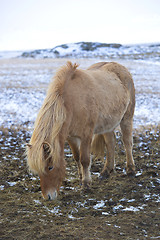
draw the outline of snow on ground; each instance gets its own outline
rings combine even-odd
[[[30,122],[29,126],[32,128],[38,111],[41,106],[45,96],[48,85],[57,68],[66,63],[67,59],[63,58],[54,59],[44,58],[37,59],[25,58],[11,58],[7,59],[1,58],[0,61],[0,126],[10,127],[12,125],[26,125]],[[120,59],[115,60],[128,68],[132,74],[135,83],[136,91],[136,107],[134,119],[134,127],[160,124],[160,64],[155,61],[150,62],[148,61],[144,61]],[[72,62],[76,62],[80,64],[80,67],[84,69],[95,62],[104,61],[104,59],[96,58],[89,59],[88,57],[84,59],[72,59]],[[111,59],[107,59],[109,62]]]
[[[19,56],[21,56],[23,53],[23,51],[0,51],[0,59],[4,58],[3,59],[13,58]]]

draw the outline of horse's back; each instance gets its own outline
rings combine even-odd
[[[130,99],[129,92],[120,79],[113,71],[105,70],[104,67],[108,64],[103,63],[99,63],[98,66],[85,70],[81,70],[77,69],[72,78],[67,82],[65,90],[65,102],[68,109],[70,109],[71,127],[73,132],[77,131],[77,136],[80,136],[81,133],[86,131],[87,125],[91,130],[91,124],[94,129],[94,133],[98,133],[103,132],[110,131],[116,127],[120,122],[124,115],[128,106]]]
[[[115,62],[100,62],[95,64],[94,64],[89,67],[88,70],[94,70],[98,69],[97,70],[105,71],[109,72],[108,71],[116,74],[121,81],[127,88],[128,90],[131,85],[132,88],[133,84],[133,80],[132,77],[130,73],[127,69],[127,68],[120,64]]]
[[[129,92],[130,96],[130,103],[128,107],[127,115],[129,115],[132,117],[133,117],[135,105],[135,89],[133,80],[131,75],[127,68],[120,64],[115,62],[101,62],[94,64],[89,67],[88,70],[94,70],[99,69],[99,70],[108,72],[108,71],[117,75],[117,76],[125,87],[126,87]]]

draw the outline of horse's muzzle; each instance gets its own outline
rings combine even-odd
[[[50,191],[46,194],[44,194],[46,195],[42,194],[44,199],[49,200],[55,200],[57,197],[57,192],[55,189],[54,191]]]

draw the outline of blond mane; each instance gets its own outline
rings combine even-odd
[[[44,173],[46,164],[44,157],[43,145],[46,141],[50,147],[50,156],[54,164],[58,165],[59,156],[60,152],[60,148],[58,139],[58,135],[65,121],[66,117],[66,110],[64,104],[63,97],[63,93],[64,85],[67,80],[72,77],[73,74],[78,66],[77,64],[72,65],[70,61],[65,66],[61,67],[54,77],[48,89],[47,95],[35,121],[34,129],[29,145],[31,147],[27,147],[27,151],[28,165],[30,170],[39,174]]]

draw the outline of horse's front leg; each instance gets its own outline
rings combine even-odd
[[[82,166],[82,182],[83,188],[88,188],[91,182],[90,165],[91,167],[90,155],[91,143],[91,139],[93,138],[86,138],[88,139],[84,139],[81,141],[80,152],[80,159]]]
[[[82,179],[81,165],[80,160],[79,153],[80,143],[80,139],[73,137],[68,137],[68,138],[67,140],[71,148],[73,155],[74,158],[77,163],[78,169],[78,173],[81,181]]]

